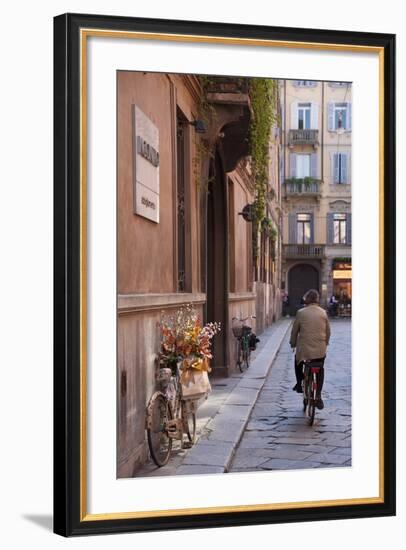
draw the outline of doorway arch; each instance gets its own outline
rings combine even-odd
[[[288,282],[289,308],[289,315],[296,315],[297,310],[301,307],[301,301],[304,294],[311,289],[319,290],[319,271],[314,266],[307,264],[297,264],[290,269],[288,275]]]

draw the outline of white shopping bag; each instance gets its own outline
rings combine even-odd
[[[191,379],[187,385],[182,382],[182,395],[183,399],[199,399],[203,396],[211,392],[211,387],[207,371],[201,371],[195,370]]]

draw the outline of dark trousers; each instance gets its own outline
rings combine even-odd
[[[318,377],[318,383],[317,394],[320,395],[323,387],[324,381],[324,365],[325,357],[319,358],[313,360],[314,362],[318,362],[322,363],[322,367],[320,369]],[[302,382],[303,378],[303,367],[304,363],[302,361],[297,364],[295,358],[295,372],[297,384],[300,386]]]

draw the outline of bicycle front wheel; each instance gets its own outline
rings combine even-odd
[[[248,346],[249,345],[245,345],[245,349],[243,351],[243,362],[244,368],[248,369],[250,364],[250,350]]]
[[[184,432],[185,432],[189,442],[193,444],[195,440],[196,432],[196,416],[194,411],[190,409],[186,402],[182,400],[182,416],[184,428]]]
[[[315,416],[317,388],[317,381],[316,376],[317,375],[313,374],[312,378],[309,382],[309,425],[313,426]]]
[[[147,408],[147,434],[148,444],[151,456],[156,465],[162,467],[168,462],[172,446],[172,440],[169,436],[168,431],[168,423],[172,418],[172,412],[167,398],[160,392],[156,392],[152,397]]]
[[[239,338],[237,341],[237,365],[241,373],[242,371],[243,373],[243,353],[242,342]]]
[[[315,400],[313,399],[311,399],[309,403],[309,425],[312,426],[314,422],[315,414]]]

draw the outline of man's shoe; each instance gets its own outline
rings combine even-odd
[[[320,398],[319,397],[316,401],[315,405],[317,409],[322,410],[324,408],[324,404],[322,399]]]
[[[292,389],[298,393],[303,393],[303,390],[301,384],[296,384]]]

